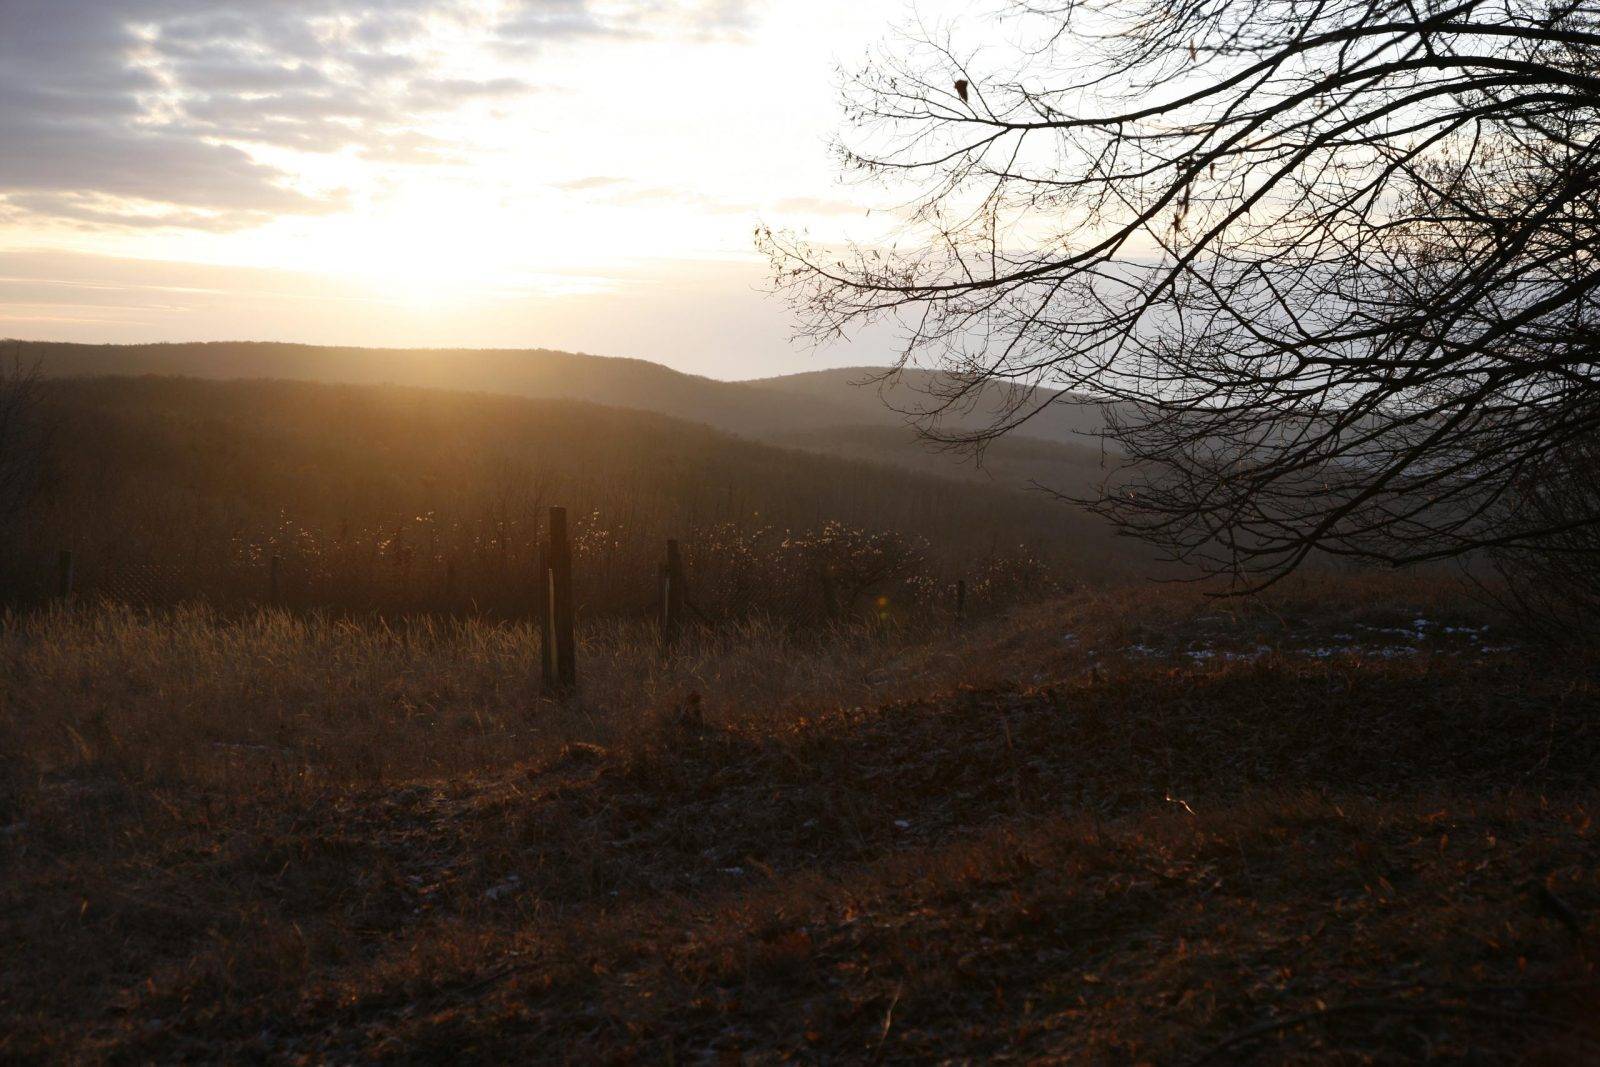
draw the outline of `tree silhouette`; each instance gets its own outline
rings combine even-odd
[[[1596,369],[1595,250],[1600,203],[1600,20],[1592,7],[1504,0],[1017,0],[981,50],[923,28],[900,36],[846,83],[842,159],[851,171],[910,193],[895,243],[826,248],[771,230],[760,235],[806,332],[820,339],[888,318],[905,332],[902,364],[940,368],[925,432],[935,440],[978,448],[1054,403],[1107,403],[1107,443],[1125,460],[1088,502],[1122,527],[1251,589],[1283,577],[1316,550],[1402,564],[1491,549],[1511,555],[1596,552],[1600,507],[1545,507],[1552,481],[1588,478],[1600,407]],[[999,415],[977,431],[951,429],[939,416],[971,407],[997,384],[1007,387]]]

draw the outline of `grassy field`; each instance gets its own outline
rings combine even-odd
[[[1016,1060],[1102,1063],[1371,1062],[1593,1062],[1600,1053],[1600,976],[1594,971],[1600,867],[1595,828],[1600,662],[1538,651],[1468,602],[1418,580],[1306,580],[1251,602],[1210,601],[1179,587],[1085,594],[951,631],[795,635],[755,624],[697,637],[664,662],[642,628],[598,624],[580,635],[584,693],[567,706],[541,701],[533,686],[533,637],[517,624],[357,624],[268,613],[243,617],[86,607],[5,620],[0,656],[0,1059],[693,1062]]]

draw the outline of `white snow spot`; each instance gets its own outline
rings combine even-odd
[[[520,889],[520,877],[514,874],[508,876],[500,882],[486,890],[484,894],[485,898],[491,901],[497,901],[514,893]]]

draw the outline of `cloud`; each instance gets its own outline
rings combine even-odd
[[[94,225],[233,227],[282,214],[311,214],[338,209],[347,192],[308,183],[282,151],[315,155],[343,153],[396,165],[434,165],[454,158],[452,146],[422,132],[431,122],[465,108],[514,100],[540,90],[526,80],[506,76],[465,77],[432,47],[442,29],[518,55],[577,39],[736,34],[750,20],[750,0],[514,0],[509,5],[463,0],[0,0],[0,197],[10,217],[18,212]]]
[[[629,179],[612,176],[587,176],[581,178],[555,183],[553,187],[560,190],[570,192],[579,192],[625,184]]]
[[[555,183],[550,187],[568,193],[594,193],[595,202],[624,207],[668,203],[689,206],[712,214],[756,214],[765,206],[781,215],[840,216],[860,216],[868,210],[860,204],[843,200],[814,197],[790,197],[766,204],[758,204],[744,200],[723,198],[699,189],[641,184],[629,178],[597,174]]]
[[[685,206],[715,214],[742,214],[754,211],[754,204],[726,200],[699,190],[677,187],[642,185],[625,178],[595,176],[556,184],[555,188],[570,192],[603,191],[603,195],[593,198],[595,202],[618,207],[632,207],[668,204]]]
[[[777,201],[773,206],[774,210],[781,214],[800,214],[818,216],[860,216],[867,210],[862,205],[848,201],[815,197],[792,197]]]
[[[139,212],[131,211],[126,202],[88,194],[45,192],[10,193],[3,203],[15,211],[17,217],[6,221],[17,221],[29,214],[46,216],[95,228],[110,226],[152,229],[169,228],[224,232],[244,229],[271,221],[275,212],[258,209],[215,209],[203,211],[188,211],[167,206],[153,206],[151,210]],[[332,210],[342,202],[331,199],[316,205],[324,210]]]
[[[646,38],[670,34],[700,38],[736,37],[752,25],[757,5],[756,0],[519,0],[498,27],[499,40],[505,48],[553,39],[579,37]]]

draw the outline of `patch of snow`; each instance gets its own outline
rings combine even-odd
[[[485,891],[484,897],[491,901],[497,901],[514,893],[520,889],[520,879],[518,875],[513,874],[507,876],[504,880]]]
[[[1401,637],[1414,640],[1419,637],[1418,631],[1412,628],[1380,627],[1363,624],[1357,624],[1359,628],[1372,633]]]
[[[1295,650],[1300,654],[1318,658],[1328,658],[1340,655],[1358,655],[1382,658],[1394,658],[1418,655],[1419,649],[1414,646],[1364,646],[1357,644],[1328,646]]]

